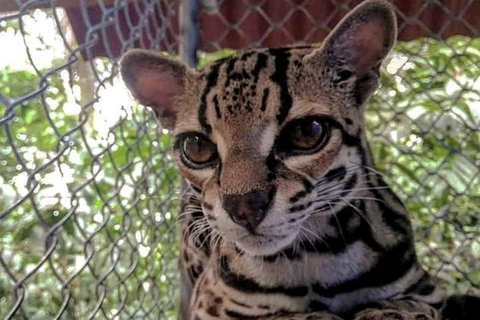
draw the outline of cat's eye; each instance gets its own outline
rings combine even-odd
[[[295,120],[288,124],[282,132],[280,142],[282,151],[297,153],[311,153],[319,150],[327,142],[330,135],[330,127],[328,122],[320,118],[312,117],[296,120]]]
[[[217,157],[217,152],[215,144],[206,137],[201,134],[195,133],[191,133],[183,136],[180,140],[180,145],[183,161],[189,166],[193,168],[198,169],[208,166],[212,164],[216,161]]]

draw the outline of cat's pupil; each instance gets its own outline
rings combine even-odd
[[[291,141],[294,146],[301,149],[309,149],[315,147],[319,139],[322,137],[323,131],[322,125],[318,121],[314,120],[304,121],[296,125],[292,128],[291,135]]]
[[[216,152],[214,144],[205,138],[198,135],[191,135],[193,136],[188,136],[184,138],[183,145],[183,150],[184,154],[188,160],[194,163],[198,164],[202,164],[211,161],[214,157]]]

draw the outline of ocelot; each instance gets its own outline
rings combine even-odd
[[[374,166],[364,132],[364,112],[366,101],[378,85],[380,65],[396,41],[396,19],[390,4],[385,1],[374,0],[362,3],[343,19],[320,46],[254,49],[241,52],[213,63],[199,72],[157,53],[144,50],[132,50],[121,60],[121,74],[133,96],[155,111],[163,126],[171,131],[174,140],[173,155],[181,173],[188,183],[181,218],[182,233],[181,272],[181,320],[241,319],[319,319],[447,319],[451,320],[480,319],[479,298],[472,296],[458,296],[447,300],[417,260],[411,226],[405,207],[384,181]]]

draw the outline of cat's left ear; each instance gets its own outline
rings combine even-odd
[[[181,63],[168,58],[157,52],[138,49],[134,49],[125,54],[120,63],[120,72],[127,87],[135,98],[141,103],[152,108],[155,112],[163,127],[170,130],[174,128],[177,116],[176,103],[178,99],[183,93],[185,86],[187,76],[191,73],[186,66]]]
[[[397,33],[396,20],[392,5],[382,0],[369,0],[359,5],[342,20],[324,41],[323,45],[308,58],[315,62],[323,71],[323,76],[327,76],[329,80],[337,83],[355,81],[356,98],[358,103],[363,103],[378,85],[378,79],[381,62],[388,54],[394,45]]]

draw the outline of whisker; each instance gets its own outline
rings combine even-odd
[[[329,202],[327,202],[330,208],[331,212],[335,219],[339,228],[339,230],[341,237],[344,242],[346,249],[348,246],[348,245],[343,233],[343,231],[341,225],[335,212],[333,209],[333,208]]]
[[[315,240],[318,240],[322,242],[332,254],[333,252],[327,242],[321,238],[321,237],[305,227],[304,227],[300,229],[304,232],[307,232],[311,234]],[[315,250],[318,254],[319,253],[317,248],[310,238],[306,234],[306,238]]]

